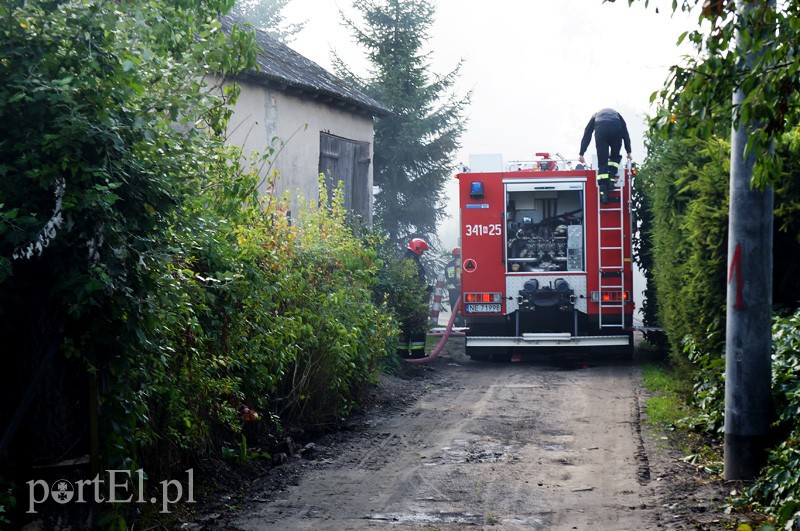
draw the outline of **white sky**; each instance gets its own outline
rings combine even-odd
[[[594,112],[604,107],[613,107],[625,117],[632,139],[634,160],[644,161],[645,114],[651,112],[650,95],[664,85],[670,66],[680,62],[681,56],[692,51],[685,45],[680,49],[675,45],[680,34],[697,25],[697,17],[671,11],[671,0],[651,0],[647,10],[640,0],[629,8],[627,0],[605,3],[600,0],[433,0],[438,7],[428,46],[431,72],[443,74],[450,72],[461,58],[464,62],[456,94],[473,90],[472,101],[467,112],[468,124],[455,163],[468,164],[470,154],[500,153],[505,160],[532,160],[536,151],[558,152],[569,159],[577,157],[584,126]],[[365,52],[354,44],[350,31],[342,25],[339,10],[360,21],[348,0],[294,0],[282,11],[288,23],[307,20],[305,28],[289,46],[331,72],[331,50],[335,50],[358,74],[366,72]],[[456,245],[450,230],[443,230],[439,233],[446,246]],[[587,152],[587,160],[594,151],[593,142]]]

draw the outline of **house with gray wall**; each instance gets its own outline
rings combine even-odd
[[[308,200],[319,196],[319,173],[325,173],[325,185],[330,193],[340,180],[344,183],[345,203],[348,209],[372,222],[372,210],[374,118],[389,114],[389,109],[326,70],[260,30],[252,29],[261,50],[258,55],[256,69],[236,76],[242,89],[229,124],[228,141],[243,148],[243,156],[250,158],[253,154],[264,154],[271,145],[276,150],[269,163],[259,170],[263,177],[261,193],[267,193],[268,173],[277,171],[274,194],[290,193],[294,209],[299,195]],[[228,17],[222,19],[223,29],[228,30],[234,22]]]

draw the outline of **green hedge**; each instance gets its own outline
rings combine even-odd
[[[672,358],[680,363],[685,361],[684,343],[690,340],[699,351],[714,351],[719,341],[713,334],[724,330],[727,269],[728,194],[730,158],[730,145],[725,139],[672,138],[665,140],[651,133],[648,144],[649,155],[638,176],[640,200],[648,212],[640,214],[646,221],[640,252],[650,258],[645,273],[654,283],[657,320],[669,337]],[[796,258],[800,245],[800,154],[800,127],[786,134],[776,146],[776,151],[783,163],[783,173],[775,189],[773,300],[777,311],[792,312],[800,303],[800,285],[796,281],[800,266]]]
[[[693,139],[673,139],[651,143],[651,150],[640,172],[639,181],[645,180],[652,211],[652,224],[650,233],[643,236],[649,238],[653,257],[652,276],[657,300],[658,321],[669,336],[673,360],[685,360],[682,349],[683,339],[690,336],[704,350],[704,339],[710,326],[718,326],[725,309],[729,146],[724,140],[714,138],[708,141]]]

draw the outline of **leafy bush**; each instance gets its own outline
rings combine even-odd
[[[34,456],[41,460],[64,455],[64,441],[79,441],[70,451],[88,454],[87,434],[101,441],[99,465],[115,469],[144,469],[153,484],[193,460],[220,454],[232,445],[247,449],[246,437],[277,435],[284,425],[321,426],[335,422],[354,407],[361,389],[391,357],[398,326],[386,302],[374,296],[383,263],[373,242],[355,236],[348,227],[340,195],[313,201],[292,221],[282,201],[258,198],[255,174],[242,167],[239,151],[225,146],[223,133],[238,89],[231,85],[215,98],[203,83],[203,75],[210,71],[225,74],[254,65],[254,45],[246,33],[223,34],[215,17],[230,7],[230,0],[101,2],[12,2],[1,7],[3,48],[0,52],[0,114],[6,124],[0,133],[0,321],[5,368],[0,383],[0,426],[5,424],[38,367],[55,351],[44,389],[25,428],[27,437],[1,458],[19,481]],[[93,434],[86,433],[89,383],[95,382],[99,425]],[[0,501],[5,512],[14,502],[3,485]]]
[[[746,493],[750,500],[774,517],[779,525],[788,530],[796,529],[800,524],[800,310],[788,317],[776,319],[773,326],[773,360],[772,364],[773,384],[773,399],[775,404],[781,431],[788,434],[777,447],[769,451],[768,464],[755,483]]]
[[[721,435],[724,429],[725,368],[723,332],[717,323],[713,323],[709,328],[705,343],[711,350],[701,350],[693,339],[687,336],[684,342],[684,355],[691,364],[693,387],[693,391],[689,398],[693,406],[694,414],[681,420],[677,425],[693,430],[717,435]]]
[[[147,321],[155,324],[148,365],[143,365],[137,379],[131,400],[140,395],[149,423],[140,423],[144,433],[137,434],[149,460],[164,465],[164,446],[178,450],[177,460],[190,451],[203,454],[229,443],[238,444],[246,424],[263,419],[268,425],[250,430],[269,436],[278,435],[283,425],[318,428],[338,421],[356,405],[361,388],[374,380],[392,348],[397,326],[386,306],[374,303],[372,288],[377,284],[378,253],[349,230],[340,192],[328,204],[325,197],[306,206],[295,221],[287,218],[287,204],[268,198],[233,214],[215,211],[213,206],[229,203],[213,193],[196,199],[193,212],[197,224],[179,235],[183,245],[179,260],[164,272],[158,296],[150,299]],[[215,193],[228,194],[227,188]]]
[[[310,333],[306,333],[299,341],[303,371],[295,371],[291,418],[303,421],[305,425],[320,425],[340,418],[354,406],[358,390],[386,363],[396,334],[397,325],[386,303],[374,300],[373,291],[377,284],[380,262],[376,248],[368,247],[347,228],[341,188],[329,204],[322,194],[320,208],[310,207],[300,213],[297,225],[297,246],[291,254],[291,273],[300,281],[301,293],[294,294],[294,301],[310,300],[310,304],[304,310],[304,323],[311,326]]]

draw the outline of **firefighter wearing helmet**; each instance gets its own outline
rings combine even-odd
[[[425,358],[425,346],[427,327],[427,303],[424,308],[420,307],[418,312],[404,317],[404,321],[401,325],[402,338],[398,347],[398,354],[404,358]],[[414,265],[419,281],[419,289],[426,294],[430,294],[430,288],[427,284],[424,267],[421,261],[422,254],[429,249],[428,243],[423,238],[413,238],[409,242],[403,256],[404,260],[411,261]]]
[[[429,249],[427,242],[421,238],[412,238],[410,241],[405,252],[404,258],[413,260],[416,265],[418,275],[424,284],[426,281],[424,268],[421,262],[421,257],[423,252]]]
[[[460,247],[455,247],[452,251],[452,258],[445,266],[445,285],[447,289],[452,313],[460,295],[461,267],[461,252]],[[460,327],[463,318],[459,314],[455,321]]]

